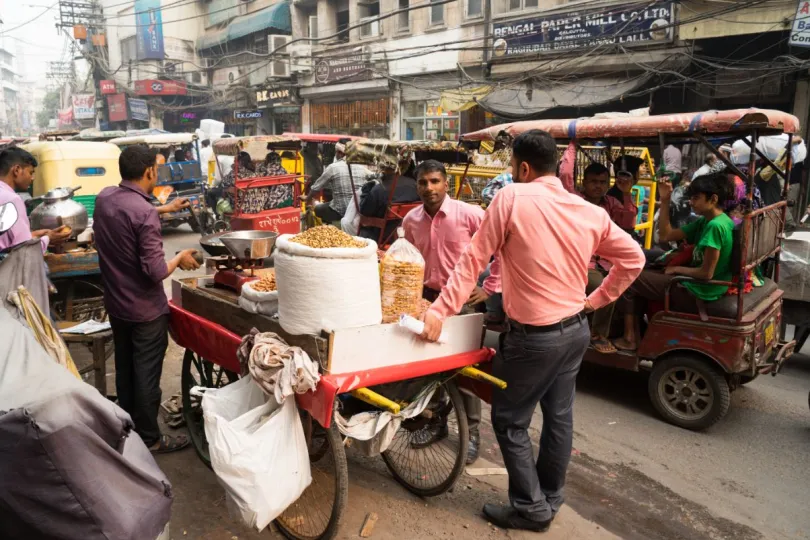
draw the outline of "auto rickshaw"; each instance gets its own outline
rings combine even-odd
[[[36,158],[38,162],[31,194],[35,199],[42,196],[52,189],[62,187],[66,188],[82,186],[81,194],[72,197],[78,202],[84,205],[88,212],[88,216],[92,217],[97,194],[106,187],[121,183],[118,161],[120,154],[120,149],[114,145],[102,142],[58,141],[37,141],[21,146]]]
[[[665,146],[669,144],[699,144],[726,164],[727,170],[746,182],[748,198],[741,225],[735,230],[732,257],[733,278],[731,282],[709,281],[704,283],[734,287],[737,291],[716,301],[681,306],[671,300],[671,289],[692,278],[677,277],[658,306],[649,305],[640,346],[633,352],[600,353],[591,347],[583,359],[596,364],[633,371],[649,371],[648,393],[654,407],[664,420],[686,429],[699,430],[707,428],[722,419],[729,409],[731,391],[762,374],[776,375],[784,361],[793,354],[796,341],[783,341],[781,332],[783,293],[778,286],[780,253],[787,209],[787,181],[780,202],[753,210],[753,193],[757,156],[783,179],[790,176],[791,158],[781,169],[756,148],[757,137],[787,133],[789,150],[793,134],[799,133],[799,121],[792,115],[775,110],[741,109],[631,118],[527,121],[500,125],[464,135],[461,140],[478,141],[510,140],[531,128],[545,130],[562,143],[574,136],[579,143],[599,140],[620,148],[627,146]],[[751,144],[750,165],[743,172],[717,149],[720,145],[748,137]],[[764,284],[747,292],[739,284],[749,272],[761,267],[766,262],[771,262]]]
[[[209,233],[213,221],[211,212],[207,209],[204,195],[207,184],[207,174],[202,169],[199,159],[199,150],[198,137],[194,134],[180,133],[178,134],[166,134],[122,137],[110,140],[110,143],[122,148],[133,145],[142,145],[158,149],[166,158],[166,162],[158,167],[158,183],[150,200],[154,206],[164,205],[177,197],[187,198],[192,206],[179,212],[160,214],[162,225],[169,227],[176,227],[187,222],[193,231],[199,233]],[[172,151],[192,149],[191,160],[184,157],[179,161],[175,160]]]

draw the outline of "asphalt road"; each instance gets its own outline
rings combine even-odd
[[[777,377],[763,376],[733,393],[731,410],[725,419],[706,432],[694,433],[666,424],[658,418],[648,400],[645,375],[622,372],[586,365],[579,376],[575,418],[575,449],[569,474],[568,503],[579,513],[624,538],[690,539],[694,538],[777,539],[810,538],[810,514],[807,510],[810,497],[810,412],[807,405],[810,386],[810,347],[793,357]],[[198,247],[197,236],[185,229],[165,231],[166,256],[188,247]],[[485,426],[485,458],[496,462],[501,459],[489,427]],[[533,427],[542,425],[537,413]],[[490,346],[495,346],[494,334],[489,336]]]

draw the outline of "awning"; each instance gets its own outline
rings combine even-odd
[[[229,24],[227,28],[201,36],[197,41],[197,49],[201,50],[217,46],[225,42],[240,38],[267,29],[273,29],[285,34],[291,33],[291,22],[290,5],[287,0],[283,0],[267,8],[247,15],[234,18]]]

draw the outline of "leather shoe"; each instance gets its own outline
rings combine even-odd
[[[480,442],[480,435],[470,435],[466,460],[466,465],[470,465],[474,463],[479,457]]]
[[[521,516],[518,511],[509,505],[485,504],[483,508],[483,515],[493,524],[504,529],[518,529],[527,530],[535,532],[546,532],[549,528],[553,518],[543,521],[537,521]]]

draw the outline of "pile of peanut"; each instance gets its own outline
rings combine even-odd
[[[314,248],[335,248],[339,247],[356,248],[361,248],[367,246],[364,242],[357,240],[350,235],[331,225],[322,225],[307,230],[291,238],[290,241]]]
[[[252,289],[258,292],[272,292],[277,290],[277,286],[274,272],[266,274],[260,279],[251,283],[250,286]]]
[[[424,274],[424,265],[410,262],[397,261],[394,257],[389,256],[383,258],[381,265],[381,290],[383,323],[392,323],[398,321],[401,314],[418,317],[421,311]]]

